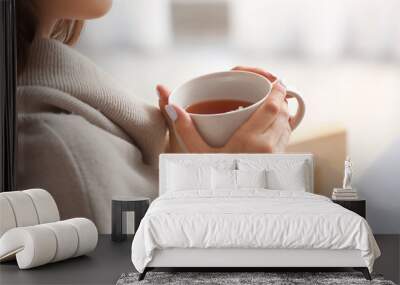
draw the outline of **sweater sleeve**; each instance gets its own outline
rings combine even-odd
[[[111,201],[114,196],[135,196],[155,198],[158,192],[158,174],[157,170],[143,162],[142,150],[131,142],[90,122],[84,117],[74,114],[39,112],[41,113],[22,114],[18,115],[19,140],[17,185],[19,189],[36,188],[44,188],[52,194],[56,201],[63,219],[80,216],[89,218],[95,222],[100,233],[109,233],[111,228]]]
[[[164,119],[159,109],[134,98],[120,91],[113,90],[109,96],[104,97],[104,102],[93,95],[90,99],[90,105],[69,94],[53,88],[41,86],[21,86],[18,88],[17,107],[20,113],[40,114],[47,113],[68,113],[78,115],[93,125],[102,129],[107,132],[127,141],[139,148],[143,162],[156,170],[158,167],[158,158],[159,154],[165,151],[167,142],[167,127]]]
[[[51,193],[55,200],[59,208],[61,216],[64,219],[80,216],[92,219],[92,214],[89,203],[84,180],[73,153],[60,135],[59,131],[54,127],[53,123],[57,116],[49,113],[45,115],[19,115],[17,123],[18,125],[18,146],[17,169],[17,189],[41,188],[45,189]]]

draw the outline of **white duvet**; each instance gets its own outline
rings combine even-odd
[[[367,267],[372,272],[374,260],[380,255],[380,251],[373,236],[370,228],[366,220],[354,213],[339,206],[325,197],[305,192],[249,189],[240,191],[211,193],[195,191],[184,191],[167,193],[155,200],[151,205],[140,225],[134,238],[132,246],[132,262],[140,273],[152,259],[154,249],[177,248],[243,248],[338,249],[359,249]]]

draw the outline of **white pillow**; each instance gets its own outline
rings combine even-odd
[[[221,189],[228,190],[236,190],[236,170],[226,169],[218,169],[212,168],[212,180],[211,178],[212,184],[212,189],[215,190],[223,190]]]
[[[284,170],[286,171],[268,170],[267,173],[268,188],[274,190],[280,190],[301,191],[306,191],[305,186],[307,185],[306,176],[304,175],[304,171],[305,165],[303,164],[295,168]]]
[[[212,181],[212,190],[237,190],[243,188],[267,188],[267,181],[266,170],[237,170],[221,169],[217,169],[213,168],[211,173]]]
[[[287,159],[282,160],[278,159],[263,159],[240,159],[238,162],[238,168],[241,170],[266,170],[267,182],[267,188],[273,190],[281,190],[304,191],[310,188],[311,181],[308,180],[310,170],[307,163],[304,161],[291,160]]]
[[[168,191],[173,191],[198,190],[211,190],[211,167],[204,167],[189,165],[185,165],[179,164],[171,163],[168,165],[167,186]]]
[[[267,188],[267,172],[264,168],[264,170],[236,170],[236,175],[237,187],[238,189],[243,188]]]

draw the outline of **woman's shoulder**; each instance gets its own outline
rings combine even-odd
[[[18,91],[21,108],[28,108],[29,113],[33,107],[40,111],[49,109],[53,112],[66,112],[79,114],[94,124],[121,137],[129,137],[142,152],[145,162],[156,165],[158,161],[158,154],[164,150],[167,137],[167,130],[164,118],[158,108],[145,103],[122,88],[110,76],[70,47],[65,46],[61,43],[57,43],[53,41],[39,43],[32,51],[32,61],[27,69],[27,73],[21,75]]]
[[[70,119],[74,120],[75,116],[60,116],[58,115],[75,114],[80,120],[91,123],[95,127],[102,129],[129,142],[130,139],[123,130],[98,110],[90,105],[80,100],[61,90],[46,86],[21,86],[17,88],[17,110],[19,114],[24,114],[29,118],[35,118],[36,122],[40,118],[50,118],[57,121],[61,118],[62,123],[68,117],[67,123]]]
[[[72,81],[93,79],[93,74],[100,74],[104,75],[102,71],[94,62],[74,48],[54,39],[36,39],[30,47],[29,56],[25,68],[18,78],[18,85],[23,86],[35,85],[46,86],[54,86],[58,88],[66,88],[70,87],[69,84],[75,84],[77,83]]]

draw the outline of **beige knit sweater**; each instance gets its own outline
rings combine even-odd
[[[30,59],[26,71],[19,77],[17,97],[19,145],[17,185],[19,189],[38,187],[46,189],[53,195],[59,207],[62,218],[84,216],[93,219],[101,233],[109,233],[111,229],[111,200],[113,195],[126,195],[156,197],[158,190],[158,155],[165,149],[166,135],[166,126],[161,114],[157,108],[147,105],[123,90],[104,72],[99,69],[89,60],[71,48],[55,40],[38,40],[32,46]]]

